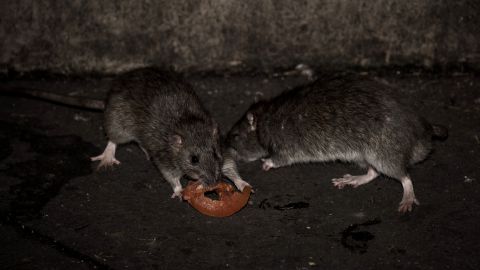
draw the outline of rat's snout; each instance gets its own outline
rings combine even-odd
[[[221,180],[222,176],[221,170],[220,170],[219,166],[215,166],[215,169],[200,175],[199,180],[201,180],[204,184],[209,185],[213,185],[219,181]]]
[[[218,180],[213,176],[201,175],[199,179],[201,182],[208,186],[214,185]]]

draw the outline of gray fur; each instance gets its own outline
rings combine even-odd
[[[407,176],[407,166],[425,159],[431,149],[432,127],[408,107],[398,102],[384,85],[372,80],[351,76],[344,76],[331,79],[319,80],[309,85],[288,91],[269,101],[262,101],[252,105],[245,115],[237,122],[228,134],[227,143],[232,153],[240,160],[251,161],[264,158],[264,169],[276,168],[302,162],[318,162],[338,160],[355,163],[362,167],[373,167],[376,171],[399,180]]]

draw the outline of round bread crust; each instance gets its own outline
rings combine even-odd
[[[244,188],[243,192],[237,192],[233,186],[224,182],[219,182],[213,186],[207,187],[203,185],[198,181],[194,182],[190,181],[183,192],[183,199],[187,201],[190,205],[203,214],[214,217],[225,217],[230,216],[242,209],[248,201],[252,189],[248,186]],[[209,191],[214,191],[219,195],[219,200],[213,200],[205,196],[205,192]]]

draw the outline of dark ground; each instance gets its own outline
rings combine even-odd
[[[7,269],[324,269],[478,269],[480,244],[480,77],[461,73],[442,75],[421,73],[388,73],[379,77],[399,88],[430,121],[448,126],[450,135],[447,141],[435,143],[435,150],[428,159],[410,169],[417,197],[421,203],[411,214],[400,215],[396,210],[402,195],[402,187],[397,181],[381,177],[366,186],[336,190],[329,180],[347,173],[362,173],[360,169],[348,164],[333,163],[300,165],[263,172],[259,162],[240,166],[243,177],[253,185],[256,191],[246,208],[229,218],[212,218],[201,215],[187,204],[170,198],[171,189],[136,145],[125,145],[116,153],[121,165],[110,171],[95,172],[88,158],[101,152],[106,142],[101,126],[102,114],[19,97],[0,96],[0,209],[1,213],[0,240],[0,268]],[[191,78],[205,104],[226,131],[256,97],[269,97],[306,80],[297,77],[237,76],[225,77],[196,75]],[[53,91],[103,97],[110,82],[110,78],[18,80],[13,84],[43,88]]]

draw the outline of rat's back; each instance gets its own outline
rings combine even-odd
[[[426,137],[426,130],[420,118],[408,107],[397,101],[387,87],[375,81],[354,76],[348,76],[325,80],[320,80],[308,85],[287,92],[270,101],[259,125],[265,143],[271,146],[284,146],[286,151],[296,155],[306,155],[306,159],[316,160],[323,155],[325,160],[338,159],[348,160],[355,156],[374,151],[376,154],[399,153],[409,153],[416,143]]]
[[[123,102],[128,103],[135,113],[141,116],[149,110],[153,111],[149,113],[159,113],[169,117],[177,117],[186,111],[203,112],[205,111],[193,90],[191,85],[184,80],[181,75],[173,72],[154,68],[144,68],[122,74],[114,82],[110,94],[109,101],[113,102],[116,98],[120,98]]]
[[[123,138],[131,140],[138,140],[140,136],[149,133],[156,133],[158,137],[162,132],[167,132],[173,128],[177,124],[180,119],[191,116],[208,119],[208,114],[201,104],[200,100],[194,92],[190,84],[183,80],[180,75],[170,71],[166,71],[154,68],[143,68],[122,74],[112,83],[112,87],[106,102],[105,117],[105,126],[108,137],[116,135],[114,134],[121,134]]]

